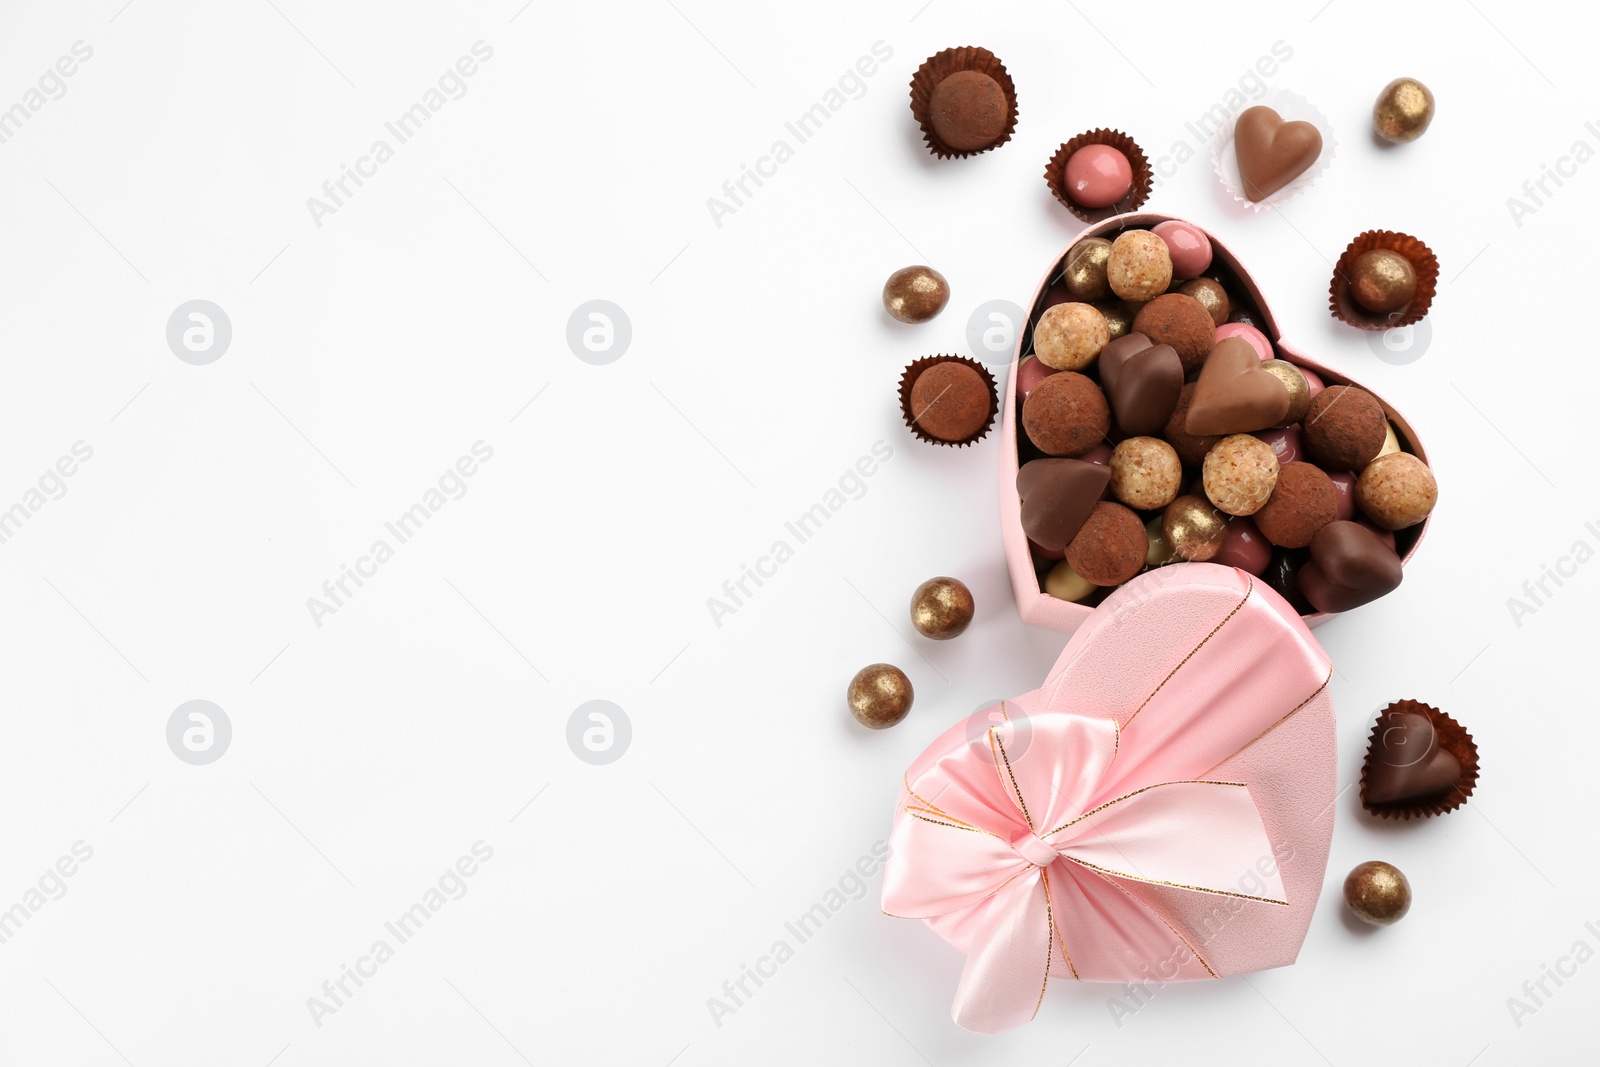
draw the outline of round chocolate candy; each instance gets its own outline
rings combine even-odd
[[[1344,882],[1343,893],[1346,904],[1358,919],[1369,924],[1381,926],[1390,925],[1405,916],[1411,906],[1412,892],[1408,881],[1399,869],[1383,861],[1367,861],[1353,868]]]
[[[942,274],[930,267],[915,265],[895,271],[885,283],[882,293],[882,301],[886,311],[900,322],[915,324],[926,322],[938,315],[948,303],[950,292],[948,283]]]
[[[1426,464],[1410,453],[1398,452],[1380,456],[1362,470],[1355,487],[1355,500],[1361,511],[1379,527],[1392,531],[1414,526],[1428,517],[1437,501],[1438,489],[1434,476]]]
[[[948,75],[933,89],[929,102],[929,119],[938,138],[951,148],[963,151],[983,149],[997,142],[1004,135],[1009,116],[1009,104],[1004,90],[995,79],[979,71],[965,70]]]
[[[1291,425],[1287,427],[1264,430],[1253,435],[1266,442],[1272,448],[1281,466],[1299,461],[1302,457],[1301,434],[1299,427]]]
[[[1181,559],[1166,539],[1163,527],[1164,516],[1155,516],[1145,523],[1147,542],[1146,567],[1158,567]]]
[[[1303,425],[1302,439],[1309,458],[1326,470],[1361,470],[1380,454],[1386,435],[1387,419],[1381,404],[1369,393],[1355,386],[1330,386],[1315,395],[1310,402]]]
[[[1381,314],[1396,311],[1408,305],[1415,295],[1417,287],[1416,272],[1411,262],[1404,256],[1386,249],[1372,249],[1358,256],[1351,268],[1350,293],[1354,300],[1369,311]]]
[[[1083,369],[1096,358],[1110,339],[1107,323],[1099,311],[1089,303],[1069,302],[1047,309],[1035,325],[1033,335],[1035,356],[1054,369],[1075,371]]]
[[[1146,335],[1153,344],[1170,345],[1178,354],[1185,374],[1190,374],[1199,369],[1215,345],[1217,329],[1208,310],[1195,298],[1179,293],[1166,293],[1151,300],[1141,308],[1134,320],[1132,331]]]
[[[1107,265],[1108,281],[1113,292],[1125,301],[1148,301],[1166,292],[1172,280],[1172,262],[1165,242],[1151,231],[1134,229],[1123,232],[1115,239]]]
[[[853,715],[861,724],[873,729],[885,729],[903,720],[911,708],[914,694],[910,681],[900,669],[890,664],[876,663],[863,668],[851,680],[847,692],[847,701]]]
[[[1135,512],[1120,504],[1102,501],[1095,508],[1066,549],[1066,561],[1077,574],[1097,586],[1116,586],[1132,578],[1144,565],[1148,549],[1148,543],[1143,524]]]
[[[936,640],[947,640],[958,636],[966,630],[974,617],[975,605],[971,592],[965,584],[956,579],[948,577],[935,577],[924,582],[915,590],[911,601],[910,612],[913,625],[923,636]]]
[[[1382,91],[1374,104],[1373,117],[1374,132],[1381,138],[1394,144],[1407,143],[1420,137],[1431,123],[1435,109],[1435,97],[1424,84],[1411,77],[1393,79]]]
[[[953,360],[934,364],[920,373],[911,387],[910,406],[916,426],[934,438],[951,443],[967,441],[987,427],[991,417],[992,392],[988,383],[972,366]]]
[[[1044,589],[1049,595],[1066,601],[1079,602],[1093,594],[1099,587],[1077,574],[1067,560],[1063,559],[1053,566],[1045,578]]]
[[[1311,393],[1309,381],[1300,368],[1286,361],[1270,358],[1262,362],[1262,368],[1282,381],[1289,393],[1291,401],[1289,411],[1279,425],[1285,427],[1302,422],[1310,405]]]
[[[1222,439],[1207,454],[1202,465],[1203,484],[1206,495],[1218,508],[1231,515],[1253,515],[1266,504],[1275,487],[1279,471],[1277,460],[1271,446],[1250,434],[1233,434]]]
[[[1034,388],[1023,404],[1022,422],[1029,439],[1043,452],[1052,456],[1080,456],[1103,440],[1110,427],[1109,405],[1099,387],[1088,377],[1073,371],[1062,371],[1051,375]]]
[[[1231,337],[1239,337],[1249,342],[1263,361],[1272,360],[1274,356],[1272,346],[1266,337],[1254,324],[1232,321],[1216,328],[1214,335],[1214,344]]]
[[[1090,144],[1078,149],[1067,160],[1064,169],[1066,194],[1076,203],[1087,208],[1101,208],[1110,206],[1125,198],[1131,189],[1133,178],[1131,165],[1126,155],[1117,149],[1105,144]]]
[[[1196,226],[1180,220],[1169,220],[1152,227],[1152,232],[1161,237],[1168,247],[1174,276],[1180,278],[1198,278],[1212,263],[1212,247],[1208,237]]]
[[[1107,274],[1107,266],[1113,242],[1104,238],[1085,238],[1072,247],[1065,258],[1062,282],[1066,291],[1073,300],[1091,303],[1108,299],[1111,295]]]
[[[1195,389],[1195,383],[1188,383],[1183,386],[1177,403],[1163,433],[1164,439],[1174,447],[1183,463],[1190,467],[1200,466],[1210,449],[1222,438],[1218,435],[1195,435],[1188,433],[1186,426],[1188,413]]]
[[[1177,497],[1182,482],[1182,467],[1176,452],[1170,444],[1155,437],[1133,437],[1120,442],[1114,449],[1110,463],[1110,490],[1117,499],[1132,508],[1147,511],[1165,507]]]
[[[1202,562],[1214,559],[1227,539],[1228,517],[1216,509],[1208,500],[1190,495],[1177,497],[1167,508],[1162,517],[1162,529],[1166,540],[1176,555],[1188,561]]]
[[[1230,312],[1230,300],[1225,288],[1213,278],[1196,278],[1186,282],[1178,289],[1179,293],[1192,297],[1208,310],[1215,325],[1220,327],[1227,323]]]
[[[1254,525],[1266,539],[1281,547],[1300,548],[1308,546],[1317,532],[1336,518],[1337,493],[1327,474],[1311,463],[1289,462],[1280,467],[1275,487],[1268,501],[1253,516]]]
[[[1211,562],[1221,565],[1234,567],[1260,577],[1272,560],[1272,546],[1257,529],[1252,519],[1247,517],[1233,517],[1228,520],[1225,540]]]
[[[1025,399],[1038,384],[1056,371],[1037,358],[1030,356],[1019,364],[1017,374],[1017,394],[1020,399]]]

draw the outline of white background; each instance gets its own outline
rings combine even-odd
[[[1506,1001],[1600,928],[1593,839],[1595,566],[1584,566],[1519,626],[1506,601],[1595,530],[1594,238],[1600,165],[1585,164],[1518,226],[1506,203],[1581,140],[1600,148],[1591,34],[1574,13],[1524,4],[1269,3],[1224,5],[824,3],[775,7],[659,0],[628,5],[151,0],[8,3],[0,14],[0,109],[13,104],[80,39],[94,55],[0,150],[0,508],[16,503],[80,439],[94,455],[0,550],[5,741],[0,748],[0,910],[18,902],[78,840],[94,854],[0,949],[0,1062],[20,1064],[546,1064],[1329,1062],[1521,1063],[1590,1057],[1600,964],[1587,963],[1519,1026]],[[1294,968],[1168,990],[1118,1027],[1105,988],[1053,984],[1035,1023],[999,1039],[966,1034],[948,1020],[961,958],[920,925],[880,915],[877,878],[719,1027],[706,1006],[887,833],[900,771],[950,721],[1040,681],[1064,640],[1016,620],[996,530],[996,438],[964,451],[924,447],[899,424],[894,383],[915,356],[964,350],[968,315],[990,298],[1022,302],[1077,229],[1039,176],[1056,145],[1088,127],[1120,126],[1160,157],[1279,40],[1293,51],[1271,82],[1315,101],[1339,133],[1333,166],[1283,213],[1249,216],[1222,195],[1203,151],[1160,187],[1148,205],[1216,229],[1257,273],[1288,338],[1404,409],[1434,456],[1443,492],[1431,533],[1398,592],[1318,631],[1338,667],[1341,782],[1353,781],[1376,710],[1403,696],[1444,706],[1478,738],[1484,775],[1468,807],[1422,825],[1379,825],[1343,793],[1323,900]],[[1444,264],[1428,352],[1407,366],[1387,363],[1325,311],[1330,263],[1358,231],[1388,227],[1422,236]],[[948,164],[929,157],[907,109],[907,81],[924,56],[959,43],[995,49],[1019,84],[1021,125],[1000,151]],[[705,603],[881,439],[894,458],[737,613],[714,625]],[[343,608],[316,626],[306,605],[480,439],[494,456]],[[305,204],[481,39],[494,57],[336,213],[315,224]],[[481,839],[494,858],[337,1012],[314,1023],[308,1002]],[[705,205],[881,40],[893,59],[720,228]],[[1352,928],[1338,897],[1344,872],[1369,857],[1396,862],[1416,889],[1411,915],[1377,933]],[[902,665],[918,690],[912,716],[884,734],[856,727],[842,700],[851,673],[879,659]],[[1381,151],[1367,133],[1372,98],[1401,73],[1433,87],[1440,115],[1421,142]],[[939,646],[914,636],[905,609],[912,588],[935,573],[965,579],[980,605],[967,635]],[[955,297],[931,325],[893,324],[877,301],[885,276],[918,261],[945,272]],[[568,715],[591,698],[615,701],[632,720],[632,746],[608,767],[581,763],[565,741]],[[181,363],[164,341],[172,309],[200,297],[227,310],[234,340],[211,366]],[[209,767],[181,763],[164,739],[173,708],[200,697],[226,709],[232,747]],[[568,315],[592,298],[625,308],[634,339],[612,365],[582,363],[564,340]]]

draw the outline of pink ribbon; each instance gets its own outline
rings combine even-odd
[[[1086,981],[1180,980],[1218,977],[1179,918],[1150,902],[1172,892],[1241,898],[1258,906],[1289,904],[1277,868],[1261,863],[1275,851],[1248,784],[1209,777],[1204,771],[1247,747],[1253,737],[1287,718],[1282,700],[1308,679],[1321,657],[1313,642],[1298,652],[1244,614],[1235,634],[1220,625],[1181,664],[1190,684],[1175,669],[1140,708],[1101,715],[1063,708],[1082,707],[1097,675],[1083,662],[1081,684],[1073,686],[1072,646],[1046,688],[999,707],[1008,717],[968,743],[938,743],[912,767],[895,816],[882,905],[889,915],[924,919],[968,953],[951,1012],[966,1029],[995,1034],[1024,1024],[1037,1013],[1050,975]],[[1217,678],[1254,664],[1283,687],[1269,700]],[[1194,729],[1194,739],[1176,754],[1151,745],[1175,741]],[[1231,691],[1238,699],[1207,717],[1213,696]]]

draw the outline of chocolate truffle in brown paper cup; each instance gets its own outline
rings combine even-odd
[[[900,404],[905,424],[918,438],[931,444],[964,447],[986,436],[998,412],[998,400],[995,379],[983,365],[969,358],[950,355],[921,357],[905,368],[899,383]]]
[[[1465,803],[1474,790],[1479,770],[1477,747],[1468,732],[1448,714],[1415,700],[1401,700],[1388,705],[1380,714],[1373,728],[1361,778],[1361,803],[1369,813],[1390,819],[1426,818],[1452,811]]]
[[[1273,89],[1239,114],[1261,106],[1276,113],[1283,124],[1306,123],[1315,129],[1320,138],[1320,150],[1308,166],[1285,183],[1257,200],[1248,195],[1237,157],[1236,133],[1239,116],[1232,116],[1218,127],[1212,143],[1212,160],[1215,173],[1234,200],[1257,212],[1268,210],[1288,202],[1312,185],[1333,160],[1337,142],[1331,125],[1321,111],[1299,94],[1283,89]],[[1274,143],[1273,154],[1289,151],[1291,142],[1299,136],[1299,128],[1285,131],[1279,130],[1284,139],[1282,143]]]
[[[1003,63],[986,48],[966,46],[941,51],[922,63],[910,83],[911,110],[921,129],[930,152],[941,159],[962,158],[991,150],[1007,142],[1015,130],[1018,112],[1015,86]]]
[[[1406,327],[1425,318],[1436,292],[1439,267],[1437,257],[1425,243],[1411,235],[1385,230],[1365,231],[1350,242],[1335,267],[1330,286],[1330,310],[1334,318],[1360,329],[1375,331]],[[1404,278],[1404,266],[1410,267],[1410,280]],[[1409,287],[1409,298],[1399,302]]]
[[[1094,224],[1116,215],[1136,210],[1149,198],[1153,183],[1153,172],[1146,155],[1134,140],[1122,131],[1100,128],[1080,134],[1060,146],[1046,166],[1044,178],[1053,196],[1075,216],[1085,223]],[[1079,150],[1096,145],[1114,150],[1125,158],[1131,171],[1131,179],[1127,193],[1111,204],[1102,206],[1086,205],[1074,199],[1067,174],[1068,163]]]

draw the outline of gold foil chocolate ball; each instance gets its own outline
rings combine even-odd
[[[966,630],[974,616],[975,606],[971,591],[959,580],[948,577],[936,577],[924,582],[916,589],[911,600],[910,611],[913,624],[921,635],[934,640],[947,640],[958,636]]]
[[[1416,79],[1402,77],[1390,82],[1379,95],[1373,109],[1373,126],[1378,136],[1392,143],[1408,143],[1420,137],[1431,123],[1435,110],[1435,102],[1432,92]]]
[[[882,297],[885,310],[898,321],[914,324],[926,322],[938,315],[947,304],[950,296],[950,288],[944,276],[930,267],[918,265],[900,269],[892,274],[884,285]]]
[[[1074,300],[1091,303],[1109,298],[1111,293],[1107,278],[1107,267],[1113,242],[1103,238],[1086,238],[1072,247],[1066,256],[1063,283]]]
[[[1304,374],[1293,364],[1283,360],[1272,359],[1261,362],[1261,367],[1282,381],[1289,393],[1291,402],[1287,415],[1276,426],[1286,427],[1303,421],[1309,407],[1311,399],[1309,383]]]
[[[1409,884],[1403,873],[1393,866],[1383,861],[1369,861],[1358,865],[1347,876],[1343,889],[1346,904],[1359,919],[1372,925],[1385,926],[1396,922],[1406,914],[1411,904],[1412,896]]]
[[[1203,562],[1213,558],[1226,540],[1228,516],[1200,497],[1186,495],[1179,497],[1168,505],[1161,519],[1161,529],[1166,542],[1177,556],[1188,561]]]
[[[884,729],[899,723],[909,713],[913,700],[913,688],[907,676],[898,668],[890,664],[878,663],[863,668],[853,677],[846,694],[852,714],[863,725],[873,729]]]
[[[1362,307],[1374,313],[1386,313],[1398,310],[1410,303],[1416,293],[1417,281],[1415,271],[1410,261],[1398,253],[1384,249],[1371,249],[1357,257],[1351,268],[1350,295]]]
[[[1110,340],[1114,340],[1126,335],[1130,331],[1140,305],[1121,301],[1110,301],[1095,305],[1106,321]]]
[[[1210,314],[1214,324],[1219,327],[1227,322],[1232,309],[1230,300],[1224,287],[1213,278],[1197,278],[1183,283],[1176,291],[1196,299]]]

